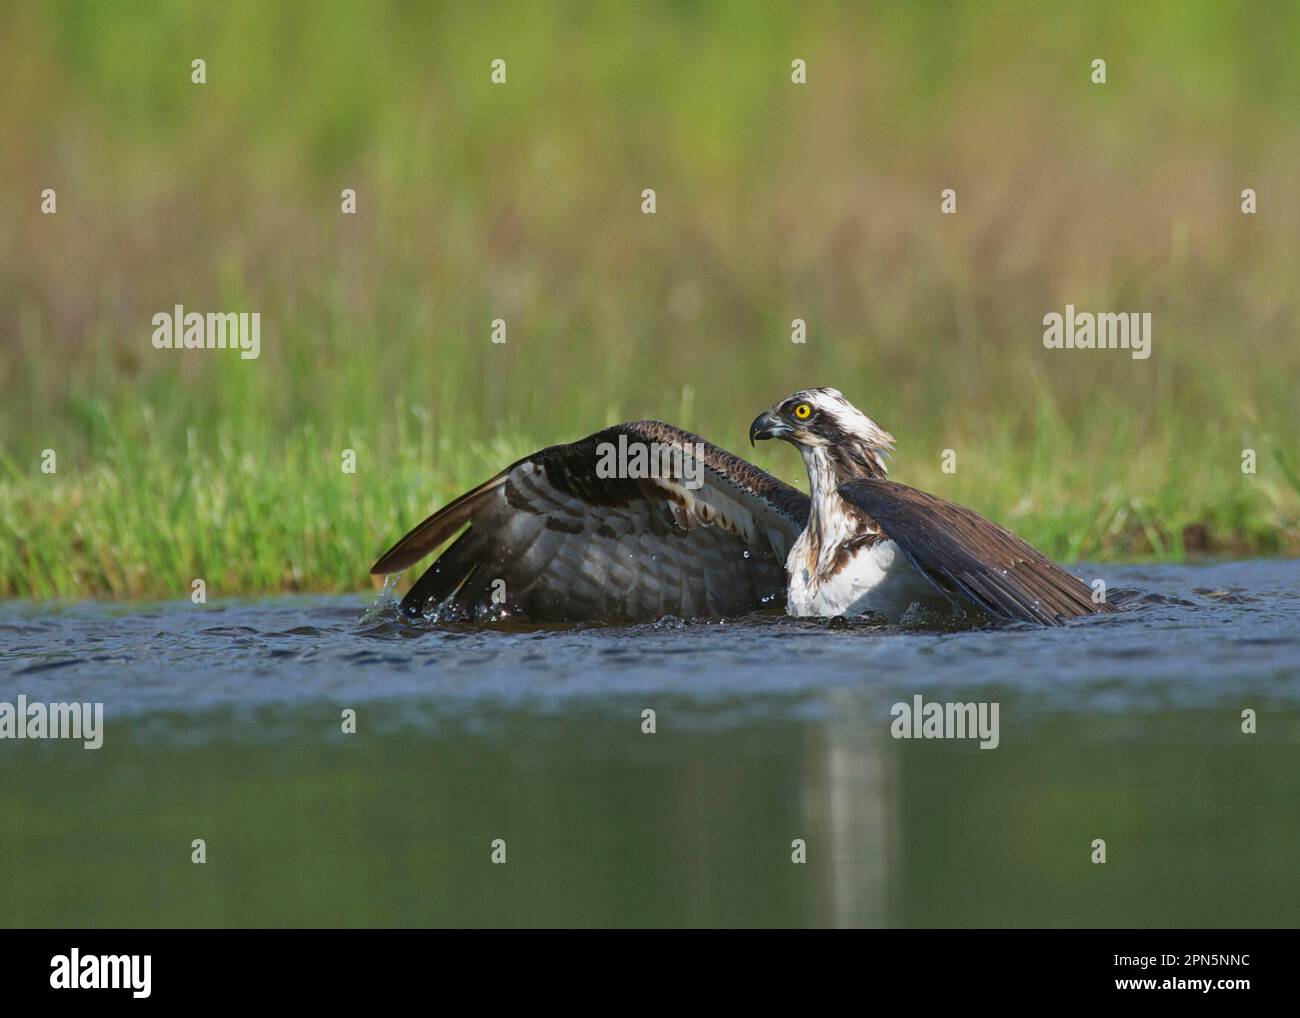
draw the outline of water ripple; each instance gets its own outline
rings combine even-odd
[[[958,630],[793,619],[768,612],[725,622],[669,618],[634,626],[413,625],[364,595],[142,605],[0,603],[0,702],[22,693],[48,700],[102,700],[113,717],[167,713],[191,716],[272,705],[373,704],[404,720],[450,713],[468,716],[503,705],[562,711],[586,704],[671,698],[746,715],[766,710],[790,716],[832,711],[834,698],[846,694],[883,698],[942,693],[1010,697],[1051,710],[1104,711],[1142,709],[1161,702],[1192,706],[1300,700],[1300,562],[1262,560],[1191,566],[1108,567],[1094,572],[1107,577],[1122,614],[1087,618],[1054,630],[1017,625]]]

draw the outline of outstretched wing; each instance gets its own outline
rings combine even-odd
[[[437,612],[440,618],[505,616],[541,622],[739,615],[769,605],[785,604],[785,557],[807,521],[808,497],[745,461],[679,429],[653,420],[615,425],[574,443],[549,447],[519,461],[423,521],[377,561],[370,571],[380,575],[404,570],[462,532],[406,594],[401,608],[410,615]]]
[[[1093,603],[1090,588],[1014,535],[975,512],[919,490],[887,480],[855,480],[839,486],[839,495],[869,516],[902,549],[914,567],[949,598],[964,598],[991,614],[1007,619],[1058,626],[1066,618],[1117,610],[1108,603]]]

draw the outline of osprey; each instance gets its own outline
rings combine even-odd
[[[459,535],[405,595],[400,609],[408,615],[446,619],[513,618],[536,622],[629,621],[674,617],[733,616],[784,603],[790,615],[847,616],[871,613],[897,622],[914,604],[971,610],[1000,618],[1055,626],[1072,617],[1116,610],[1093,601],[1090,588],[1003,528],[968,509],[887,479],[885,459],[895,440],[833,388],[800,390],[760,414],[750,426],[750,440],[780,438],[799,448],[810,478],[811,496],[689,433],[655,420],[614,425],[575,443],[548,447],[513,464],[420,523],[374,564],[372,574],[395,574]],[[648,453],[636,464],[625,456],[629,449]]]

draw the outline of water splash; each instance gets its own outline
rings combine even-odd
[[[369,624],[385,619],[391,615],[396,609],[398,602],[394,592],[400,573],[390,573],[385,576],[384,584],[373,603],[363,612],[358,621],[362,625]]]

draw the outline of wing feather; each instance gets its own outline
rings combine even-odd
[[[747,462],[687,432],[657,421],[639,421],[607,428],[578,442],[546,448],[517,462],[424,520],[377,560],[371,573],[384,574],[405,569],[457,537],[405,595],[401,606],[409,614],[439,613],[439,617],[485,617],[498,612],[536,622],[658,618],[665,614],[726,616],[785,602],[785,556],[807,522],[808,497]],[[616,447],[620,441],[667,447],[690,457],[678,476],[602,477],[597,468],[606,442]],[[491,603],[495,580],[504,581],[504,604]],[[698,466],[701,485],[687,483]]]
[[[837,489],[842,498],[871,518],[905,553],[913,566],[947,597],[967,600],[987,612],[1006,619],[1056,625],[1071,617],[1116,611],[1111,603],[1093,603],[1091,588],[1061,568],[1013,534],[975,512],[925,492],[885,479],[849,481]]]

